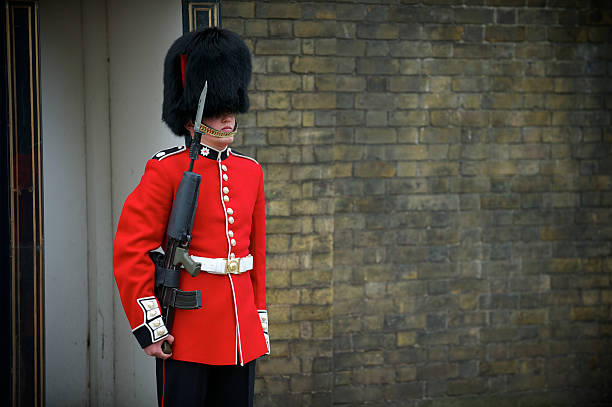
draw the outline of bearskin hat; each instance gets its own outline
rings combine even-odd
[[[186,33],[175,41],[167,53],[164,64],[164,96],[162,110],[162,119],[176,135],[189,135],[184,126],[191,120],[195,121],[199,98],[205,83],[209,83],[203,117],[213,117],[225,112],[244,113],[249,109],[248,89],[252,68],[250,52],[243,40],[236,34],[228,30],[216,28],[207,28],[202,30]]]

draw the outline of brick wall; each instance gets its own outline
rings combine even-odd
[[[223,25],[243,36],[255,54],[250,113],[240,118],[242,131],[237,148],[256,157],[265,166],[268,240],[268,296],[273,354],[258,364],[257,406],[399,405],[421,407],[591,405],[611,400],[612,361],[612,257],[612,120],[612,7],[608,1],[536,0],[465,0],[294,2],[222,1]]]

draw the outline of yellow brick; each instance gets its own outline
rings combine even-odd
[[[423,34],[424,38],[436,41],[437,40],[446,40],[457,41],[461,40],[462,35],[463,31],[463,27],[459,26],[425,26],[423,30]]]
[[[458,175],[459,169],[459,162],[421,162],[417,164],[418,168],[418,172],[420,176],[428,177],[433,176],[453,176]]]
[[[478,305],[479,299],[477,294],[465,294],[458,297],[459,301],[459,305],[460,309],[465,310],[472,310],[476,309]]]
[[[570,316],[571,320],[578,321],[586,321],[595,320],[598,315],[598,311],[596,307],[589,307],[586,306],[582,307],[572,307],[570,312]]]
[[[511,320],[514,324],[521,325],[545,325],[548,321],[548,315],[546,310],[524,310],[522,311],[517,311],[513,312],[511,316]]]
[[[311,92],[315,90],[315,77],[312,75],[303,75],[302,78],[302,90],[306,92]]]
[[[328,305],[296,305],[292,307],[291,313],[291,317],[293,321],[299,321],[328,320],[331,315],[331,307]]]
[[[584,259],[583,262],[583,271],[588,273],[593,272],[599,272],[603,271],[603,266],[602,259]]]
[[[312,112],[304,112],[302,115],[302,125],[305,127],[313,127],[315,123],[315,114]]]
[[[403,94],[397,96],[397,107],[400,109],[413,109],[418,107],[419,103],[419,101],[418,94]]]
[[[371,177],[380,178],[387,178],[395,176],[396,172],[395,166],[387,162],[381,161],[372,161],[368,162],[360,162],[355,164],[355,177],[373,178]]]
[[[336,63],[335,58],[327,57],[315,57],[308,56],[304,57],[296,57],[292,66],[293,72],[304,73],[330,73],[335,72],[336,68]]]
[[[333,294],[331,288],[323,288],[315,289],[305,288],[301,290],[301,304],[318,304],[320,305],[325,304],[331,304],[333,299]]]
[[[255,6],[254,2],[244,2],[228,1],[224,1],[223,6],[223,15],[228,17],[251,18],[255,17]]]
[[[397,346],[399,347],[412,346],[416,344],[416,338],[417,340],[416,332],[410,331],[406,332],[398,332],[397,335]]]
[[[427,109],[446,108],[456,108],[458,101],[458,97],[454,94],[436,93],[434,94],[424,94],[422,98],[422,102],[423,108]]]
[[[352,175],[352,163],[335,163],[333,166],[333,174],[335,178],[340,178],[351,177]]]
[[[250,37],[255,36],[263,37],[267,36],[268,28],[267,21],[263,20],[256,20],[252,21],[245,21],[245,35]]]
[[[288,241],[289,243],[289,235],[283,235],[271,235],[267,237],[266,242],[266,248],[268,252],[272,253],[287,252],[289,246]]]
[[[300,19],[302,16],[301,4],[297,3],[282,3],[284,2],[268,3],[256,2],[256,17],[267,19]]]
[[[398,162],[397,167],[397,176],[402,177],[416,177],[417,175],[417,164],[414,162]]]
[[[281,323],[285,323],[290,321],[290,311],[291,305],[285,305],[275,304],[269,303],[268,307],[269,317],[270,321],[274,321],[274,325]]]
[[[336,33],[336,23],[332,21],[296,21],[294,24],[294,33],[296,37],[334,37]]]
[[[271,341],[271,345],[273,357],[278,358],[284,358],[289,357],[290,353],[289,349],[289,345],[287,341],[280,341],[273,339]]]
[[[564,258],[560,259],[551,259],[550,271],[553,272],[571,273],[581,270],[581,260],[574,258]]]
[[[266,105],[266,95],[262,93],[252,93],[249,97],[250,105],[250,109],[251,111],[260,110],[264,109]]]
[[[290,251],[312,251],[315,236],[313,235],[306,236],[294,235],[291,240],[291,246]]]
[[[363,92],[366,88],[366,82],[365,78],[358,76],[338,75],[340,76],[335,77],[336,85],[336,90],[344,92]]]
[[[271,216],[290,216],[290,201],[280,201],[276,200],[274,201],[268,201],[266,204],[266,215]]]
[[[499,162],[488,162],[486,166],[486,174],[482,175],[492,175],[496,176],[505,175],[512,175],[517,174],[518,170],[516,162],[510,161],[501,161]]]
[[[504,361],[482,362],[480,368],[481,374],[493,376],[494,375],[512,374],[516,373],[517,367],[515,360],[502,360]]]
[[[300,359],[296,358],[288,358],[280,357],[282,358],[271,357],[269,358],[263,358],[258,361],[258,373],[262,375],[274,375],[278,377],[278,375],[287,375],[300,373]],[[300,337],[298,336],[291,339],[296,339]],[[291,338],[284,338],[287,339]]]
[[[261,90],[288,91],[294,91],[300,89],[301,85],[301,78],[296,75],[258,75],[255,82],[256,89]]]
[[[275,270],[269,267],[268,267],[266,271],[266,286],[272,288],[272,287],[277,288],[285,288],[290,286],[290,272],[287,270]]]
[[[331,91],[335,91],[337,82],[336,79],[336,75],[332,74],[321,74],[316,76],[315,83],[313,86],[313,89],[308,89],[309,90],[321,92]],[[304,90],[307,90],[305,87]]]
[[[316,321],[312,323],[313,337],[319,339],[332,339],[332,325],[330,321]]]
[[[299,94],[294,94],[292,97],[292,104],[293,108],[301,110],[308,109],[335,109],[336,105],[336,95],[333,93],[301,93]]]
[[[402,160],[409,161],[420,160],[424,160],[428,158],[427,146],[423,145],[398,145],[393,147],[389,153],[392,160]]]
[[[276,55],[280,56],[293,55],[297,55],[301,53],[301,40],[296,38],[297,39],[258,39],[256,44],[255,53],[260,56],[263,55]]]
[[[296,112],[292,111],[291,112],[283,111],[258,111],[257,114],[257,125],[260,127],[299,127],[301,124],[301,116],[300,112]]]
[[[335,19],[336,15],[335,4],[331,5],[330,5],[320,4],[322,5],[317,5],[317,8],[315,12],[315,18],[320,20],[331,19]]]
[[[289,94],[281,92],[274,92],[267,95],[267,107],[273,109],[290,109],[290,99]]]
[[[300,290],[295,288],[291,289],[277,288],[269,288],[266,293],[266,298],[269,303],[277,305],[284,304],[298,304],[300,301]]]
[[[331,270],[328,269],[324,270],[304,270],[300,271],[296,270],[292,272],[291,277],[291,281],[293,286],[314,285],[329,285],[331,281]]]

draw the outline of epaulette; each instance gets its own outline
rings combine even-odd
[[[160,161],[163,159],[175,154],[179,153],[185,150],[186,148],[184,145],[182,146],[177,146],[162,150],[156,153],[152,158],[152,159],[156,159]]]
[[[253,158],[243,154],[238,151],[234,149],[230,149],[230,154],[243,158],[248,159],[258,164],[259,164],[258,161]]]

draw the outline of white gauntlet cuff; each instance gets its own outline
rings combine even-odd
[[[265,355],[270,355],[270,344],[268,326],[268,314],[267,310],[258,310],[258,312],[264,335],[265,338],[268,351]]]
[[[138,298],[137,301],[143,312],[143,323],[132,330],[142,348],[143,348],[168,336],[168,331],[163,321],[158,303],[158,302],[154,296],[148,297]]]

